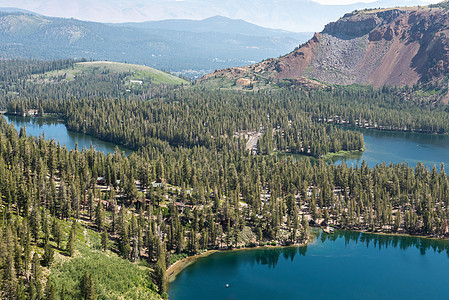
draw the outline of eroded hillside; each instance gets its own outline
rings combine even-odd
[[[432,83],[441,86],[447,85],[447,78],[449,59],[449,18],[447,9],[440,7],[415,7],[359,11],[347,14],[335,22],[329,23],[321,33],[317,33],[305,44],[285,56],[275,59],[269,59],[259,63],[241,68],[231,68],[217,71],[204,77],[202,81],[226,80],[235,86],[264,86],[287,79],[291,82],[295,79],[310,84],[310,79],[331,84],[373,84],[376,88],[384,85],[397,86],[413,85],[417,83]]]

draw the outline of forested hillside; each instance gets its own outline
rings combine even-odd
[[[185,20],[167,28],[150,23],[108,24],[82,21],[71,18],[55,18],[19,12],[0,12],[0,59],[37,59],[41,60],[62,59],[106,60],[142,64],[194,77],[204,75],[218,68],[229,66],[241,66],[256,62],[266,57],[276,57],[287,52],[309,38],[311,34],[301,34],[264,28],[242,21],[225,18],[209,19],[201,21]],[[223,22],[227,23],[227,32],[217,28]],[[199,31],[194,29],[201,26],[207,30]],[[194,24],[193,28],[186,24]]]
[[[47,141],[42,137],[28,137],[24,127],[18,132],[1,117],[0,124],[0,264],[2,296],[8,299],[101,298],[105,299],[166,297],[166,269],[179,259],[213,249],[228,249],[268,245],[286,245],[307,243],[309,239],[309,223],[358,230],[393,232],[448,237],[449,179],[440,165],[430,170],[419,164],[415,168],[405,165],[379,165],[371,169],[364,163],[354,166],[328,164],[323,156],[340,151],[363,151],[363,136],[359,132],[347,130],[341,125],[447,134],[449,113],[445,105],[426,102],[406,89],[386,88],[379,90],[362,86],[340,87],[329,90],[303,91],[292,88],[254,92],[215,91],[196,86],[153,84],[128,86],[129,71],[106,72],[102,69],[69,75],[71,68],[76,69],[75,61],[40,62],[34,61],[2,61],[0,65],[1,103],[11,114],[57,114],[71,130],[82,132],[135,149],[128,157],[118,151],[107,156],[92,149],[69,151],[54,141]],[[313,163],[308,159],[297,159],[289,153],[297,153],[316,158]],[[65,70],[65,75],[58,75],[58,70]]]

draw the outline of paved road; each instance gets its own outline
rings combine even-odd
[[[262,133],[258,132],[259,133],[252,134],[249,139],[246,145],[246,150],[257,150],[257,144],[258,140],[260,137]]]

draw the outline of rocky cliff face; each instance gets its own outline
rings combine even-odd
[[[209,80],[213,78],[226,78],[232,80],[246,78],[255,83],[266,83],[274,80],[291,79],[303,77],[316,79],[322,82],[334,84],[350,84],[354,83],[369,84],[379,87],[384,85],[397,86],[413,85],[418,82],[446,85],[449,72],[449,11],[440,7],[417,7],[415,8],[402,8],[365,11],[357,11],[347,14],[337,21],[328,24],[321,33],[317,33],[307,43],[288,54],[277,59],[269,59],[260,63],[242,68],[220,70],[206,76],[202,80]]]

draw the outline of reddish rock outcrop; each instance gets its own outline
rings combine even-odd
[[[202,78],[201,82],[213,77],[226,77],[234,79],[247,78],[252,81],[290,79],[306,77],[333,84],[350,84],[354,83],[369,84],[379,87],[384,85],[397,86],[413,85],[418,82],[441,83],[449,73],[449,11],[442,8],[417,7],[415,8],[401,8],[364,11],[357,11],[347,14],[339,20],[328,24],[321,33],[317,33],[307,43],[288,54],[277,59],[269,59],[257,64],[239,68],[233,68],[217,71]]]

